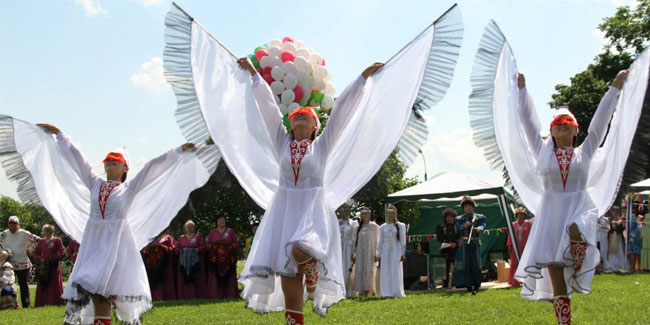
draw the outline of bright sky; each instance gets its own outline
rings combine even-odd
[[[118,146],[127,146],[132,160],[132,170],[139,170],[144,163],[167,150],[184,142],[173,116],[176,105],[174,94],[162,77],[162,55],[164,44],[164,17],[171,4],[169,0],[67,0],[45,1],[0,1],[0,112],[32,122],[47,122],[57,125],[77,142],[98,171],[103,171],[101,161],[107,152]],[[631,2],[626,0],[536,0],[532,1],[498,0],[462,0],[459,4],[464,20],[464,40],[452,85],[445,98],[428,114],[430,138],[424,150],[429,176],[441,171],[454,171],[497,182],[498,175],[490,171],[481,152],[473,145],[468,116],[468,97],[471,91],[469,79],[476,50],[485,25],[492,19],[497,22],[508,39],[518,60],[518,68],[526,74],[529,91],[533,94],[543,125],[550,121],[551,113],[547,104],[556,84],[569,82],[570,77],[586,68],[605,42],[596,28],[603,18],[614,14],[616,7]],[[304,41],[323,55],[333,76],[332,81],[338,93],[373,61],[385,61],[454,3],[448,0],[398,1],[360,0],[312,1],[200,1],[178,0],[179,5],[209,30],[238,56],[245,56],[260,44],[288,35]],[[2,171],[0,178],[0,194],[16,197],[14,184],[9,182]],[[421,158],[409,170],[409,175],[423,179],[424,168]]]

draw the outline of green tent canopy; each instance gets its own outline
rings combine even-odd
[[[409,226],[408,235],[412,241],[429,241],[430,254],[439,254],[440,243],[431,236],[435,233],[436,227],[442,223],[442,211],[447,207],[453,208],[460,214],[462,210],[459,204],[463,195],[470,195],[478,203],[475,212],[486,215],[486,229],[492,230],[481,234],[482,245],[481,250],[482,267],[486,268],[492,261],[489,257],[490,252],[501,252],[505,249],[505,245],[507,233],[512,234],[512,223],[513,219],[511,207],[515,200],[511,194],[501,185],[495,184],[465,175],[450,172],[437,174],[427,181],[395,193],[388,196],[385,202],[389,204],[405,201],[413,202],[418,201],[422,202],[420,216],[416,222]],[[500,232],[496,229],[508,228],[508,232]]]

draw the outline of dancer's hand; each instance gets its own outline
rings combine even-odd
[[[370,66],[365,69],[362,73],[362,76],[366,79],[371,76],[379,69],[385,65],[386,64],[379,62],[375,62],[377,63],[374,63]]]
[[[518,88],[521,89],[526,87],[526,84],[525,77],[522,73],[518,73]]]
[[[57,136],[60,131],[60,129],[53,125],[44,123],[41,123],[36,125],[51,133]]]
[[[258,72],[257,71],[254,66],[250,59],[247,57],[242,57],[237,60],[237,62],[242,69],[246,70],[252,74],[250,75],[254,75]]]
[[[614,87],[620,90],[622,87],[624,83],[628,73],[628,72],[627,68],[626,70],[620,70],[617,74],[613,82],[612,83],[612,87]]]
[[[195,144],[191,143],[186,143],[182,145],[181,148],[183,152],[188,151],[186,150],[191,149],[196,147]]]

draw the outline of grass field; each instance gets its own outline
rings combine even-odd
[[[465,293],[430,292],[415,294],[399,299],[347,299],[331,307],[326,318],[322,318],[311,312],[310,305],[305,306],[307,323],[320,324],[537,324],[554,324],[555,320],[552,305],[546,302],[531,302],[519,297],[519,289],[482,290],[475,297]],[[607,274],[596,276],[592,285],[593,295],[573,295],[573,324],[650,324],[650,274],[621,275]],[[259,316],[244,308],[245,302],[238,300],[204,300],[157,302],[152,310],[144,315],[144,324],[284,324],[283,312]],[[65,307],[45,307],[36,309],[0,311],[0,324],[61,324]]]

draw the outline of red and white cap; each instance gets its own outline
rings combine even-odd
[[[550,124],[550,127],[561,125],[571,125],[577,128],[579,127],[577,120],[573,114],[569,110],[569,106],[562,106],[558,107],[553,119]]]
[[[103,162],[112,161],[117,161],[124,164],[124,165],[128,166],[130,165],[130,161],[128,153],[125,147],[120,147],[115,149],[108,153]]]

